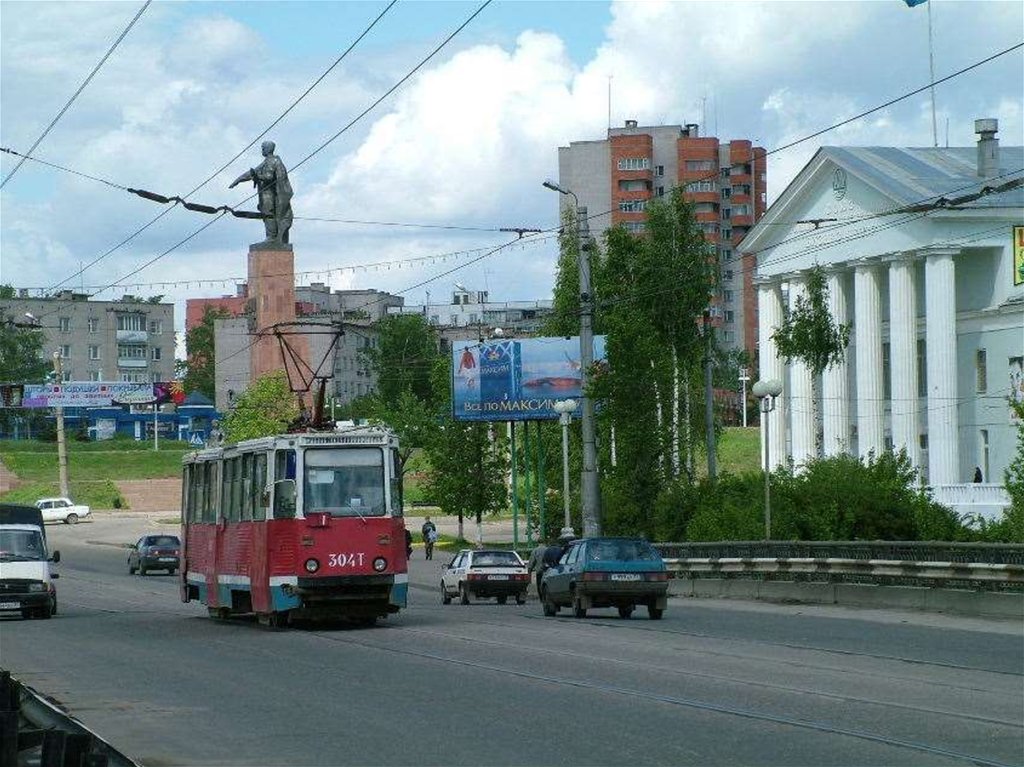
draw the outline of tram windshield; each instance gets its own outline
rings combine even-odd
[[[386,512],[383,450],[377,448],[318,448],[305,450],[303,476],[303,513],[327,512],[334,516],[384,516]]]

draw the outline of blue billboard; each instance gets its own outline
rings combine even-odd
[[[579,337],[544,337],[540,338],[453,341],[452,347],[453,395],[453,414],[456,419],[480,421],[508,421],[557,419],[558,415],[553,406],[556,401],[582,396]],[[595,336],[594,341],[594,360],[599,361],[605,359],[605,336]]]

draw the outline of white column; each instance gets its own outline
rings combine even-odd
[[[759,317],[759,379],[764,381],[775,379],[782,381],[784,369],[774,341],[771,336],[782,323],[783,316],[780,286],[776,283],[761,283],[758,287]],[[772,469],[786,462],[786,424],[783,407],[784,397],[777,398],[775,411],[761,417],[769,419],[768,449],[769,465]]]
[[[849,427],[850,423],[847,362],[844,355],[843,361],[829,367],[822,374],[823,451],[826,456],[837,455],[847,451],[849,447]],[[834,270],[827,274],[828,307],[834,323],[839,324],[847,324],[847,305],[841,272]]]
[[[875,264],[861,263],[855,267],[855,310],[854,325],[856,349],[856,382],[858,441],[858,455],[864,459],[872,452],[877,456],[883,451],[883,389],[879,283]]]
[[[815,440],[814,395],[812,373],[805,362],[793,358],[789,370],[789,407],[791,423],[791,451],[794,464],[798,468],[804,466],[809,460],[817,455]],[[795,274],[789,278],[789,305],[791,313],[795,309],[799,298],[807,295],[806,274]]]
[[[895,450],[904,449],[915,468],[919,467],[918,432],[917,310],[915,286],[915,264],[912,253],[893,258],[889,266],[890,367],[891,371],[891,409],[893,444]]]
[[[928,252],[925,267],[926,309],[926,360],[928,389],[927,410],[929,465],[929,482],[932,486],[959,482],[957,385],[956,378],[956,304],[954,250]]]

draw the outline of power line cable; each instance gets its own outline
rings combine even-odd
[[[284,119],[329,73],[335,69],[393,7],[399,0],[392,0],[384,9],[363,31],[306,90],[295,99],[285,110],[248,144],[233,157],[183,197],[187,198],[202,188],[229,166]],[[170,212],[174,208],[170,208],[162,212],[110,249],[70,276],[53,286],[52,290],[76,278],[90,268],[121,248]],[[123,189],[127,191],[127,187],[118,187]],[[31,149],[27,154],[31,156]]]
[[[65,104],[26,153],[31,155],[77,98],[97,73],[152,2],[152,0],[147,0],[126,27],[121,33],[75,92]],[[26,161],[23,156],[0,184],[0,190],[4,187]]]

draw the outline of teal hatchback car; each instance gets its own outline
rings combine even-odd
[[[543,575],[540,595],[545,616],[555,616],[561,607],[571,607],[576,618],[585,617],[589,608],[616,607],[621,618],[629,618],[638,605],[646,606],[650,619],[661,619],[667,604],[668,575],[664,562],[658,552],[646,541],[633,538],[602,538],[577,539],[571,543],[555,566],[549,568]]]

